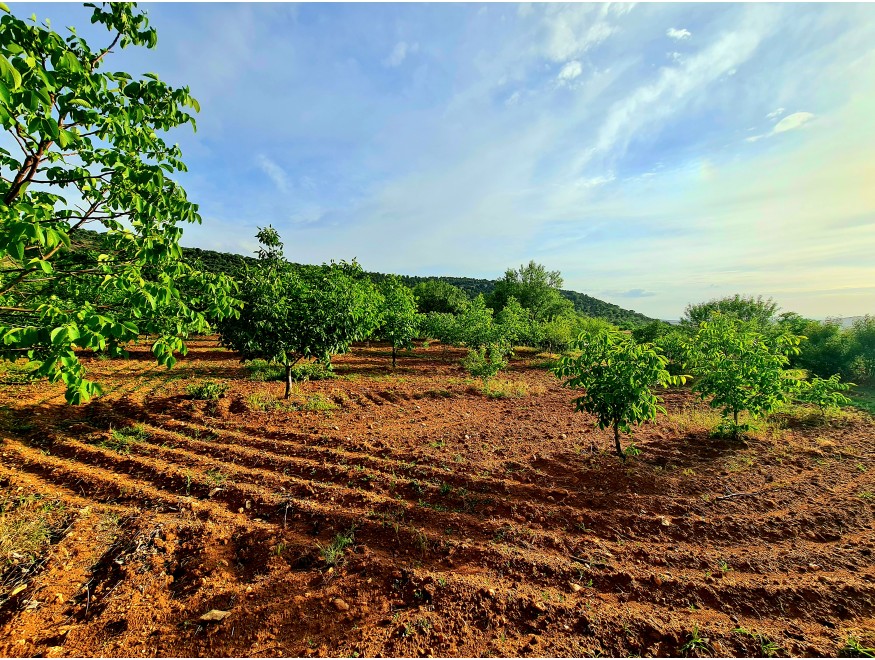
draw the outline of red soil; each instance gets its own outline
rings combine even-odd
[[[340,379],[300,384],[301,396],[319,393],[338,407],[331,411],[252,411],[246,399],[253,393],[281,396],[283,384],[250,382],[235,355],[201,339],[173,371],[157,368],[143,350],[126,361],[86,360],[90,375],[104,384],[106,395],[82,407],[66,407],[58,385],[3,386],[0,405],[8,407],[0,445],[0,497],[36,493],[65,504],[65,524],[46,549],[42,566],[11,599],[14,569],[0,568],[0,654],[71,656],[441,656],[721,655],[763,655],[773,641],[779,655],[835,655],[850,636],[875,645],[874,421],[859,414],[815,425],[788,418],[786,429],[739,443],[711,439],[686,412],[706,409],[683,390],[665,394],[668,416],[635,432],[641,455],[623,465],[608,449],[611,439],[569,403],[573,395],[533,358],[514,360],[504,377],[528,384],[529,396],[490,400],[464,377],[457,351],[433,347],[402,356],[394,373],[386,347],[358,348],[334,363]],[[187,383],[226,379],[231,391],[214,407],[185,395]],[[115,430],[137,424],[145,431],[126,455],[100,445]],[[351,528],[355,537],[336,567],[328,567],[319,550]],[[213,608],[231,612],[222,622],[200,622],[199,617]],[[685,647],[695,627],[706,641],[700,649]]]

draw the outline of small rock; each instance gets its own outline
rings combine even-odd
[[[582,587],[581,586],[577,584],[572,582],[570,585],[571,590],[576,593],[580,591],[581,591]]]
[[[252,504],[251,500],[246,500],[245,503],[245,507],[248,511],[249,510],[252,508]]]
[[[208,496],[211,498],[223,490],[222,488],[214,488],[210,491]]]
[[[808,569],[812,571],[817,571],[821,570],[821,566],[815,563],[809,563],[808,565]]]
[[[660,524],[665,527],[667,527],[671,525],[670,521],[666,518],[662,516],[660,516]]]
[[[334,606],[337,610],[342,612],[347,611],[351,608],[343,599],[337,598],[332,601]]]
[[[210,622],[217,622],[221,621],[225,618],[231,614],[232,612],[215,609],[209,611],[201,616],[200,619],[201,621]]]
[[[654,574],[653,576],[652,574],[652,582],[657,586],[661,586],[663,581],[662,580],[659,576]]]

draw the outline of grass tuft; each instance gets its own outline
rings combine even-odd
[[[129,454],[134,443],[147,440],[149,435],[142,425],[136,425],[134,426],[111,430],[109,437],[97,443],[97,446],[115,451],[120,454]]]
[[[355,528],[353,527],[346,532],[338,533],[329,545],[323,546],[317,542],[318,547],[322,558],[328,566],[337,566],[344,561],[346,548],[353,544]]]

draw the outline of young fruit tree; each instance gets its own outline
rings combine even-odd
[[[269,227],[258,230],[260,246],[257,265],[245,268],[240,284],[240,296],[244,302],[240,317],[223,320],[218,326],[221,343],[239,352],[244,359],[262,359],[279,363],[285,367],[285,398],[290,398],[292,383],[292,367],[303,358],[315,358],[329,365],[332,355],[346,352],[352,342],[367,338],[380,323],[380,294],[356,262],[307,267],[296,267],[283,259],[283,245],[275,228]]]
[[[473,376],[482,378],[485,386],[490,378],[507,365],[506,357],[510,351],[511,345],[503,327],[496,323],[493,317],[493,310],[486,306],[485,297],[481,294],[476,297],[457,318],[458,338],[469,350],[461,365]]]
[[[797,384],[797,390],[795,394],[795,399],[800,402],[817,406],[821,412],[821,416],[825,418],[827,409],[836,409],[843,405],[849,405],[852,401],[842,393],[850,390],[855,383],[841,382],[839,374],[835,374],[828,379],[824,379],[816,376],[807,381],[802,381]]]
[[[666,413],[652,391],[655,386],[683,385],[686,376],[671,376],[666,369],[667,360],[657,352],[651,344],[639,344],[631,336],[614,329],[603,329],[590,333],[582,333],[572,343],[576,354],[561,357],[554,373],[565,379],[564,386],[583,389],[583,394],[574,400],[577,411],[592,413],[597,417],[597,426],[602,429],[610,428],[613,432],[616,453],[622,460],[627,459],[620,442],[620,433],[631,433],[631,426],[654,419],[658,413]]]
[[[162,134],[176,127],[196,122],[187,109],[199,110],[187,87],[173,88],[149,73],[138,79],[127,73],[102,71],[116,47],[140,46],[155,48],[157,36],[135,4],[117,3],[93,6],[92,21],[108,29],[107,46],[95,50],[72,29],[65,38],[45,24],[19,19],[0,4],[0,124],[8,133],[0,156],[0,359],[26,358],[39,364],[37,374],[65,384],[68,403],[79,403],[100,392],[99,385],[88,380],[75,348],[123,353],[121,346],[143,334],[158,336],[151,349],[160,364],[173,366],[175,351],[184,352],[187,335],[209,331],[209,321],[235,314],[232,284],[228,277],[204,274],[181,261],[180,222],[201,222],[197,207],[170,176],[185,169],[178,147],[167,144]],[[77,249],[77,233],[88,225],[104,230],[106,250],[69,259]]]
[[[412,348],[413,340],[420,327],[420,316],[417,311],[416,300],[412,291],[396,276],[389,276],[380,283],[380,291],[382,295],[381,316],[382,320],[378,335],[392,344],[392,368],[396,367],[397,348]]]
[[[759,331],[758,325],[718,313],[701,323],[695,336],[686,346],[694,377],[693,390],[703,399],[710,397],[709,406],[720,409],[724,420],[717,432],[721,434],[726,433],[737,440],[739,433],[748,430],[748,425],[739,423],[739,414],[745,411],[754,417],[769,413],[788,400],[795,386],[793,380],[785,375],[784,371],[790,354],[798,353],[801,337],[787,333],[766,335]]]

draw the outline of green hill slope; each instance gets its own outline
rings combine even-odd
[[[572,301],[577,311],[591,317],[601,318],[625,327],[633,327],[645,324],[655,320],[640,313],[606,302],[583,293],[569,290],[560,290],[562,295]],[[196,248],[183,248],[183,256],[188,262],[200,261],[204,269],[211,272],[223,272],[231,275],[243,268],[246,263],[255,263],[255,258],[240,255]],[[486,295],[491,292],[495,284],[493,280],[451,276],[429,277],[400,275],[401,279],[410,287],[428,279],[437,279],[445,281],[463,290],[472,298],[482,293]],[[80,229],[74,247],[100,250],[101,233]],[[376,281],[386,277],[381,273],[368,273]]]

